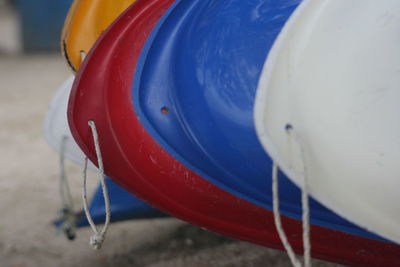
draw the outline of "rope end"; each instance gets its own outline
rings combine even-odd
[[[91,236],[90,239],[89,243],[91,247],[95,250],[97,250],[101,249],[103,243],[105,238],[104,237],[103,235],[95,234]]]

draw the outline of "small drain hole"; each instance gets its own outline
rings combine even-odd
[[[165,106],[163,106],[160,110],[162,114],[168,114],[169,112],[169,108]]]
[[[287,132],[291,132],[289,131],[293,130],[293,126],[289,123],[288,122],[285,126],[285,131]]]

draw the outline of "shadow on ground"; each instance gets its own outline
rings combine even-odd
[[[181,267],[185,266],[202,267],[214,267],[265,266],[290,266],[290,262],[287,257],[286,253],[243,242],[227,237],[213,233],[191,225],[186,224],[178,227],[168,235],[163,238],[132,250],[127,254],[116,254],[108,259],[110,266],[129,266],[140,267],[144,266],[159,267]],[[340,266],[315,260],[313,260],[313,266]]]

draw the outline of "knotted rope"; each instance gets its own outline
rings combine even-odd
[[[83,173],[83,183],[82,194],[84,209],[88,222],[94,233],[90,238],[90,245],[95,249],[100,249],[105,239],[105,236],[109,226],[110,220],[110,202],[108,194],[108,190],[105,181],[105,177],[103,164],[98,135],[95,122],[91,120],[87,123],[91,128],[92,133],[96,152],[99,170],[99,177],[102,189],[105,205],[106,217],[105,222],[103,227],[100,232],[94,223],[89,211],[88,206],[86,191],[86,177],[88,160],[87,156],[85,159]]]

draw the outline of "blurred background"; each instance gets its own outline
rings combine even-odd
[[[52,222],[58,215],[61,205],[59,190],[59,156],[44,141],[42,131],[43,119],[49,103],[56,90],[70,74],[59,52],[59,38],[64,19],[70,4],[71,0],[0,0],[0,172],[0,266],[13,267],[52,266],[206,266],[289,266],[289,260],[284,252],[264,248],[211,233],[172,218],[130,221],[112,224],[102,250],[94,251],[88,246],[88,239],[92,232],[89,228],[79,229],[76,240],[69,241],[53,227]],[[68,162],[67,167],[75,208],[82,208],[80,193],[82,180],[80,167]],[[98,183],[96,173],[91,173],[88,179],[92,191]],[[314,266],[337,266],[335,265],[315,260]]]

